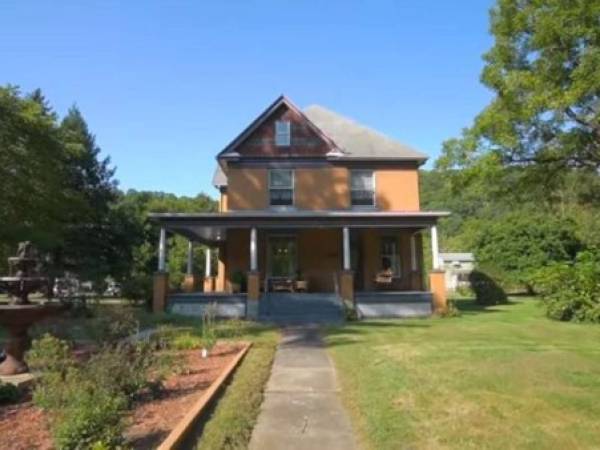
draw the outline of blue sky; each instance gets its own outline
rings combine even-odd
[[[201,191],[216,195],[210,183],[217,153],[282,92],[302,108],[315,102],[363,123],[428,153],[434,160],[444,140],[457,135],[487,103],[491,95],[479,82],[483,54],[493,43],[488,33],[488,13],[492,1],[319,1],[162,1],[4,1],[0,13],[0,84],[17,84],[26,92],[40,86],[59,114],[64,114],[70,105],[77,102],[100,146],[116,166],[122,189],[159,190],[192,196]]]

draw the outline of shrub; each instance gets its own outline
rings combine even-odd
[[[586,251],[578,254],[574,263],[570,264],[566,263],[554,264],[539,271],[536,278],[536,283],[547,309],[547,315],[554,319],[566,321],[579,321],[600,322],[600,252]]]
[[[91,323],[89,332],[92,339],[100,345],[106,344],[113,345],[119,341],[139,331],[139,322],[131,311],[120,308],[110,308],[103,311],[94,318]]]
[[[462,316],[460,311],[456,305],[454,300],[452,299],[448,299],[447,303],[447,307],[445,311],[442,311],[439,315],[440,317],[447,318],[458,317]]]
[[[72,355],[70,345],[65,341],[46,333],[39,339],[34,340],[31,347],[26,356],[27,363],[31,370],[45,373],[49,372],[63,374],[70,368],[74,366],[75,361]]]
[[[123,395],[130,401],[135,394],[149,385],[150,372],[156,360],[151,344],[139,342],[135,344],[122,344],[115,347],[107,347],[92,356],[85,366],[81,370],[84,377],[92,382],[95,386],[108,392],[113,392],[116,396]]]
[[[81,383],[73,393],[73,398],[65,408],[57,414],[52,423],[52,433],[57,447],[66,450],[74,449],[101,448],[116,448],[123,443],[123,432],[124,426],[122,418],[122,414],[126,406],[126,400],[123,395],[118,395],[100,388]]]
[[[343,299],[342,301],[344,312],[345,320],[350,321],[354,321],[358,320],[358,312],[353,301],[347,299]]]
[[[170,345],[174,348],[178,350],[189,350],[199,348],[203,345],[203,341],[200,337],[188,332],[183,333],[175,335],[171,340]]]
[[[471,288],[475,294],[476,302],[482,305],[493,305],[505,303],[507,302],[507,296],[503,289],[498,285],[494,279],[485,273],[478,270],[473,270],[469,276]]]
[[[216,302],[207,306],[203,312],[202,317],[202,346],[208,351],[210,351],[216,343],[217,337],[215,322],[215,318],[217,311],[217,307]]]
[[[18,388],[14,385],[9,383],[2,383],[0,380],[0,404],[6,404],[15,403],[19,400],[20,396],[20,392]]]

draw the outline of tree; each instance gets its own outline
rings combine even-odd
[[[73,200],[77,198],[77,193],[66,186],[64,182],[67,175],[63,148],[55,122],[56,117],[47,104],[40,91],[36,91],[32,96],[24,97],[15,86],[0,87],[0,244],[2,248],[0,265],[4,265],[6,253],[13,252],[18,241],[27,239],[33,241],[42,248],[49,248],[60,242],[62,233],[62,217],[69,208]]]
[[[600,27],[598,21],[600,14],[600,0],[499,0],[491,12],[491,31],[495,40],[493,47],[484,55],[485,65],[481,78],[482,82],[495,93],[494,100],[476,117],[474,127],[465,133],[463,143],[467,152],[493,152],[500,156],[503,163],[535,167],[544,166],[542,173],[546,174],[574,167],[596,170],[600,168]]]
[[[54,250],[55,264],[62,269],[68,269],[87,279],[99,280],[114,272],[113,265],[121,263],[123,257],[120,237],[115,235],[121,228],[113,226],[115,221],[122,224],[123,218],[117,216],[118,211],[113,209],[112,204],[117,200],[117,190],[114,178],[114,169],[110,167],[110,158],[100,159],[100,148],[96,145],[95,138],[89,130],[86,122],[78,108],[73,105],[60,124],[60,137],[64,147],[67,176],[66,182],[70,189],[78,193],[80,199],[76,208],[74,204],[64,218],[64,239],[62,245]]]

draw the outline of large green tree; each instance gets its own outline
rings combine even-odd
[[[462,140],[447,142],[445,154],[440,163],[447,166],[454,164],[463,165],[483,153],[495,153],[504,164],[525,166],[540,170],[539,174],[552,175],[557,171],[575,167],[596,170],[600,167],[600,0],[499,0],[491,12],[491,32],[494,38],[494,46],[483,56],[486,63],[480,80],[495,94],[492,102],[476,117],[473,127],[466,131]]]
[[[79,194],[64,183],[67,173],[64,150],[56,124],[56,116],[38,90],[29,96],[23,96],[15,86],[0,87],[0,244],[2,248],[0,267],[4,265],[6,253],[13,251],[18,240],[31,239],[44,248],[50,248],[60,241],[62,233],[62,218],[72,204],[79,204]]]

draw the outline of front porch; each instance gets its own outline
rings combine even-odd
[[[219,317],[244,317],[267,320],[273,317],[287,315],[288,311],[314,318],[331,312],[327,305],[334,304],[341,311],[343,299],[354,303],[360,317],[407,317],[427,314],[445,308],[445,292],[443,276],[438,267],[436,221],[443,213],[328,212],[244,212],[212,214],[155,214],[151,217],[160,223],[159,269],[155,277],[154,309],[158,311],[167,309],[184,314],[201,314],[207,304],[216,303]],[[171,293],[168,289],[168,274],[166,270],[166,233],[175,233],[188,237],[188,273],[183,287],[184,293]],[[195,274],[192,265],[195,241],[208,246],[204,277]],[[431,233],[433,269],[428,284],[425,278],[422,234],[427,231]],[[214,250],[218,253],[217,271],[212,272],[211,254]]]

